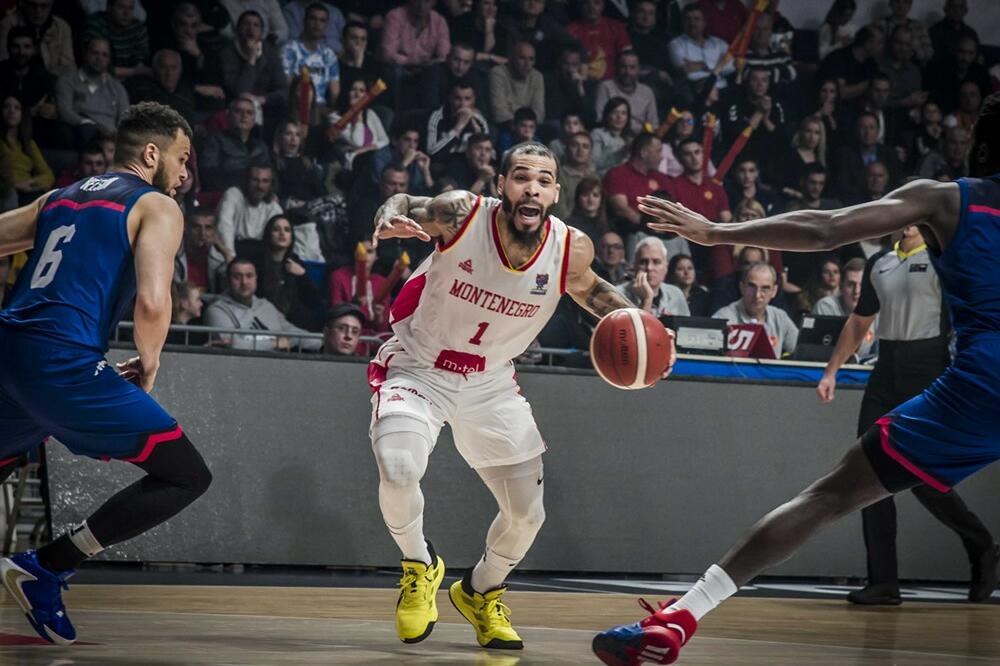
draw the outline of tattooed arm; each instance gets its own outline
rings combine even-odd
[[[600,318],[615,310],[635,306],[626,298],[612,285],[598,276],[591,268],[594,256],[594,248],[590,237],[571,226],[570,254],[567,278],[567,292],[581,307]]]
[[[373,237],[373,245],[377,246],[379,238],[419,238],[427,242],[436,236],[446,243],[451,239],[475,204],[477,196],[471,192],[460,190],[455,190],[433,197],[422,197],[401,193],[392,196],[380,207],[375,217],[375,227]]]

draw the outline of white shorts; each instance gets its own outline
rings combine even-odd
[[[433,447],[445,422],[451,425],[457,450],[473,469],[515,464],[535,458],[545,452],[546,446],[535,422],[531,407],[520,391],[512,364],[484,372],[462,375],[428,367],[405,352],[395,337],[381,347],[369,367],[369,381],[373,391],[370,433],[372,438],[390,432],[413,430],[414,420],[425,425]]]

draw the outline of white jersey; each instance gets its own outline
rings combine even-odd
[[[497,225],[497,215],[501,208],[501,200],[480,196],[452,239],[439,247],[411,276],[392,305],[390,320],[393,331],[407,352],[422,362],[438,369],[465,374],[499,368],[524,352],[549,320],[566,288],[570,238],[569,227],[559,219],[549,216],[544,223],[543,239],[537,251],[520,267],[512,266],[503,249]]]

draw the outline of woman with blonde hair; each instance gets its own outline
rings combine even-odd
[[[792,139],[791,147],[786,156],[781,182],[782,186],[794,190],[798,188],[801,175],[809,165],[816,164],[827,167],[827,146],[826,129],[822,118],[816,115],[812,115],[803,119]]]

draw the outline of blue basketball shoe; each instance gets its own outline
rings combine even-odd
[[[56,574],[46,569],[39,563],[36,551],[32,550],[11,557],[0,559],[0,579],[8,592],[23,611],[30,624],[43,639],[59,645],[70,645],[76,640],[76,631],[69,619],[61,597],[61,589],[68,589],[67,579],[74,574],[73,570]]]
[[[655,610],[644,599],[638,601],[650,614],[647,618],[629,625],[620,625],[594,636],[592,648],[596,656],[609,666],[635,666],[644,662],[659,664],[670,664],[676,661],[682,648],[696,631],[697,621],[688,610],[671,610],[668,604],[660,604],[660,610]]]

